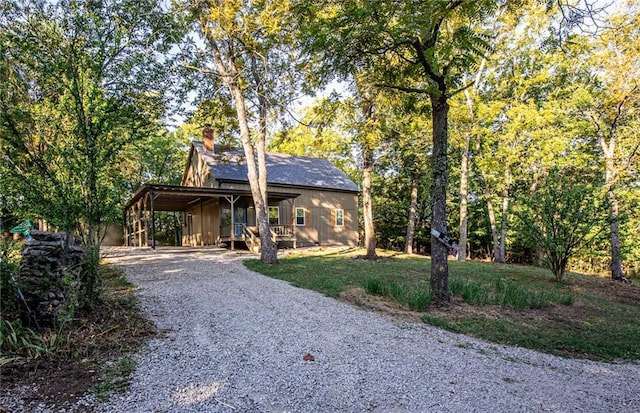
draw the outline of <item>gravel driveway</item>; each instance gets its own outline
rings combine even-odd
[[[103,412],[511,412],[640,412],[640,364],[609,364],[564,359],[522,349],[495,345],[421,324],[398,323],[385,317],[250,271],[241,264],[246,255],[217,249],[187,250],[170,249],[155,251],[111,248],[109,261],[125,270],[130,280],[138,286],[141,305],[165,335],[152,341],[137,355],[138,363],[129,393],[114,396],[109,403],[100,406]],[[302,360],[306,354],[314,355],[315,361]]]

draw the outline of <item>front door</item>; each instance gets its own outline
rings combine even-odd
[[[234,213],[234,236],[238,237],[242,236],[243,232],[242,224],[247,225],[247,207],[236,207]]]

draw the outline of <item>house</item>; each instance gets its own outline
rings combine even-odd
[[[124,209],[125,245],[155,245],[155,211],[179,211],[183,216],[182,246],[215,245],[225,245],[234,248],[238,242],[245,243],[250,250],[259,251],[259,236],[254,205],[247,176],[247,168],[243,150],[223,147],[214,144],[212,131],[205,129],[202,142],[192,142],[181,186],[143,184]],[[271,235],[281,246],[339,245],[352,246],[358,245],[358,186],[327,160],[314,158],[272,153],[266,155],[267,166],[269,219]]]

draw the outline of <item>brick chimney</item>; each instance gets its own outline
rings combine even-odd
[[[202,135],[202,140],[205,150],[209,151],[213,151],[214,149],[214,131],[210,124],[205,124]]]

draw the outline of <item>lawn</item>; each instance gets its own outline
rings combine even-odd
[[[380,260],[369,261],[359,258],[363,251],[352,249],[319,249],[290,254],[282,258],[277,265],[264,265],[258,260],[249,260],[244,263],[249,268],[271,277],[285,280],[298,287],[315,290],[332,297],[345,300],[394,315],[417,319],[441,328],[498,343],[524,347],[562,356],[609,361],[640,360],[640,286],[613,282],[609,279],[570,273],[562,283],[555,282],[551,271],[536,267],[478,262],[449,262],[449,283],[453,297],[452,304],[445,307],[432,305],[429,289],[430,259],[421,256],[379,251]]]

